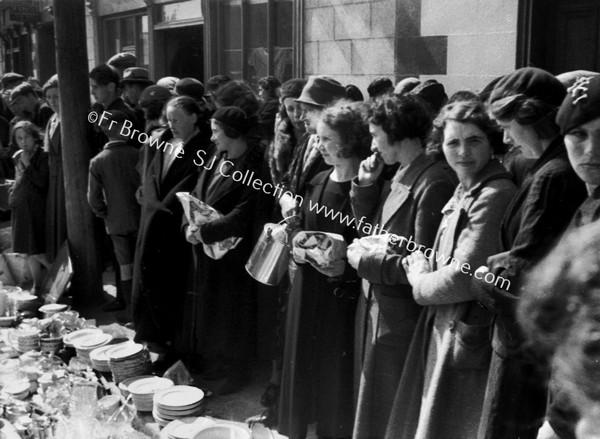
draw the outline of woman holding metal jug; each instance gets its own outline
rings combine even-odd
[[[300,439],[306,436],[308,425],[316,422],[318,437],[342,438],[351,436],[353,421],[353,334],[356,300],[359,290],[357,273],[346,263],[345,248],[357,235],[349,199],[351,181],[358,173],[360,162],[369,155],[370,135],[359,105],[341,102],[323,111],[317,126],[318,149],[326,163],[334,168],[316,175],[308,186],[301,208],[303,230],[298,232],[293,239],[293,257],[299,264],[290,293],[288,309],[278,431],[292,439]]]

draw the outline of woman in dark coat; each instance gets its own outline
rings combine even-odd
[[[177,357],[171,347],[177,330],[180,326],[189,260],[188,246],[180,231],[183,209],[175,194],[181,191],[191,191],[196,181],[198,168],[194,162],[197,155],[209,147],[208,133],[199,129],[200,108],[192,98],[183,96],[167,102],[166,113],[170,128],[162,134],[158,142],[151,146],[157,149],[146,171],[142,193],[141,217],[135,256],[132,301],[136,340],[148,343],[149,347],[164,355],[154,364],[157,371],[166,367]]]
[[[54,75],[45,84],[43,90],[45,98],[54,112],[47,124],[44,135],[44,150],[48,153],[49,173],[49,181],[45,223],[46,235],[46,256],[49,261],[53,261],[61,247],[67,238],[67,228],[65,194],[61,139],[58,76]]]
[[[309,263],[299,263],[289,297],[283,365],[278,431],[292,439],[304,439],[308,425],[316,422],[318,437],[340,438],[351,437],[353,422],[353,331],[356,302],[359,292],[359,280],[355,270],[344,259],[334,263],[332,268],[319,269]],[[343,236],[348,245],[358,236],[355,228],[349,198],[351,180],[357,175],[360,162],[369,154],[370,138],[367,126],[357,106],[340,102],[324,111],[317,126],[319,139],[318,149],[326,163],[334,168],[317,174],[310,183],[303,204],[303,226],[304,230],[335,233]],[[352,220],[350,224],[342,220],[330,218],[311,206],[322,206]]]
[[[257,207],[263,192],[252,187],[253,181],[262,180],[264,151],[258,139],[246,137],[251,126],[245,112],[238,107],[227,106],[218,109],[211,118],[212,138],[216,148],[195,161],[201,167],[192,195],[218,211],[223,217],[201,225],[191,225],[184,219],[184,229],[187,241],[194,245],[193,288],[191,302],[185,309],[184,321],[191,324],[189,344],[192,352],[203,360],[202,376],[207,379],[225,379],[216,391],[222,395],[236,392],[246,384],[250,377],[250,362],[253,352],[254,310],[256,291],[256,284],[244,268],[253,248],[253,232]],[[234,237],[242,238],[237,246],[218,259],[214,259],[206,254],[203,244],[213,244]],[[244,175],[254,176],[250,182],[242,182]]]
[[[42,268],[50,268],[44,253],[45,248],[44,229],[46,199],[48,187],[48,155],[41,147],[41,138],[38,128],[32,123],[28,121],[21,121],[16,124],[13,131],[13,144],[18,145],[20,149],[15,155],[16,181],[10,195],[9,204],[12,209],[12,226],[13,252],[26,254],[29,267],[32,273],[34,282],[34,290],[42,287],[43,277]]]
[[[406,257],[404,267],[413,290],[413,295],[417,303],[426,307],[420,318],[398,389],[386,437],[393,439],[477,438],[491,355],[491,339],[490,335],[493,313],[479,306],[471,292],[472,274],[470,267],[478,267],[486,262],[488,256],[499,252],[498,234],[502,216],[516,191],[510,175],[494,155],[504,151],[501,133],[487,115],[484,106],[476,100],[445,106],[434,123],[433,144],[437,149],[442,150],[449,164],[456,172],[460,182],[453,196],[443,209],[444,214],[433,249],[416,252]]]
[[[503,217],[500,235],[502,253],[490,257],[482,271],[490,270],[495,276],[508,280],[509,287],[502,289],[478,280],[475,291],[481,301],[494,308],[496,315],[492,341],[493,351],[481,423],[482,433],[488,439],[522,439],[535,438],[544,419],[547,396],[546,375],[543,369],[548,365],[524,345],[523,337],[516,320],[516,308],[519,302],[523,274],[545,255],[563,232],[586,195],[585,186],[577,177],[568,160],[566,149],[554,120],[556,112],[566,93],[563,85],[551,73],[535,68],[523,68],[503,77],[496,85],[490,96],[491,113],[505,132],[505,142],[520,146],[525,156],[537,159]]]

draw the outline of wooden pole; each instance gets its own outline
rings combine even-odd
[[[73,294],[75,303],[83,306],[99,302],[102,297],[102,282],[99,252],[99,247],[95,238],[93,215],[86,199],[89,162],[92,156],[91,148],[86,139],[88,128],[87,114],[90,108],[90,99],[86,37],[85,0],[53,0],[55,29],[57,69],[59,81],[59,91],[61,118],[61,131],[67,217],[67,232],[74,273],[70,290]]]

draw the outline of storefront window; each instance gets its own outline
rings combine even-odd
[[[273,75],[284,81],[292,77],[293,73],[293,0],[214,0],[209,3],[211,8],[211,22],[219,24],[211,26],[210,36],[213,54],[210,74],[226,74],[235,79],[244,79],[255,86],[260,78],[269,75]]]
[[[104,60],[108,60],[113,55],[120,52],[130,52],[135,54],[138,60],[138,66],[148,68],[149,62],[148,31],[148,15],[140,14],[123,17],[104,19],[104,33],[105,37],[104,46]]]

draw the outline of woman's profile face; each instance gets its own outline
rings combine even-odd
[[[539,137],[531,125],[522,125],[513,119],[511,120],[497,120],[498,125],[502,128],[504,135],[503,139],[505,144],[514,146],[520,148],[524,157],[531,158],[537,158],[540,156],[540,152],[536,147],[540,141]]]
[[[600,117],[572,129],[564,135],[564,139],[570,162],[577,175],[587,184],[595,186],[600,185]]]
[[[473,181],[481,171],[489,162],[493,153],[488,136],[476,125],[472,123],[464,123],[452,120],[448,120],[445,125],[444,130],[443,151],[448,163],[456,173],[463,186],[470,187]]]
[[[327,165],[333,166],[344,160],[341,155],[341,150],[342,146],[341,137],[338,132],[322,121],[319,121],[317,125],[318,144],[317,147]]]
[[[300,117],[302,110],[299,103],[297,103],[293,97],[288,97],[283,100],[282,104],[286,110],[288,117],[295,128],[300,130],[304,130],[304,123],[300,119]]]

